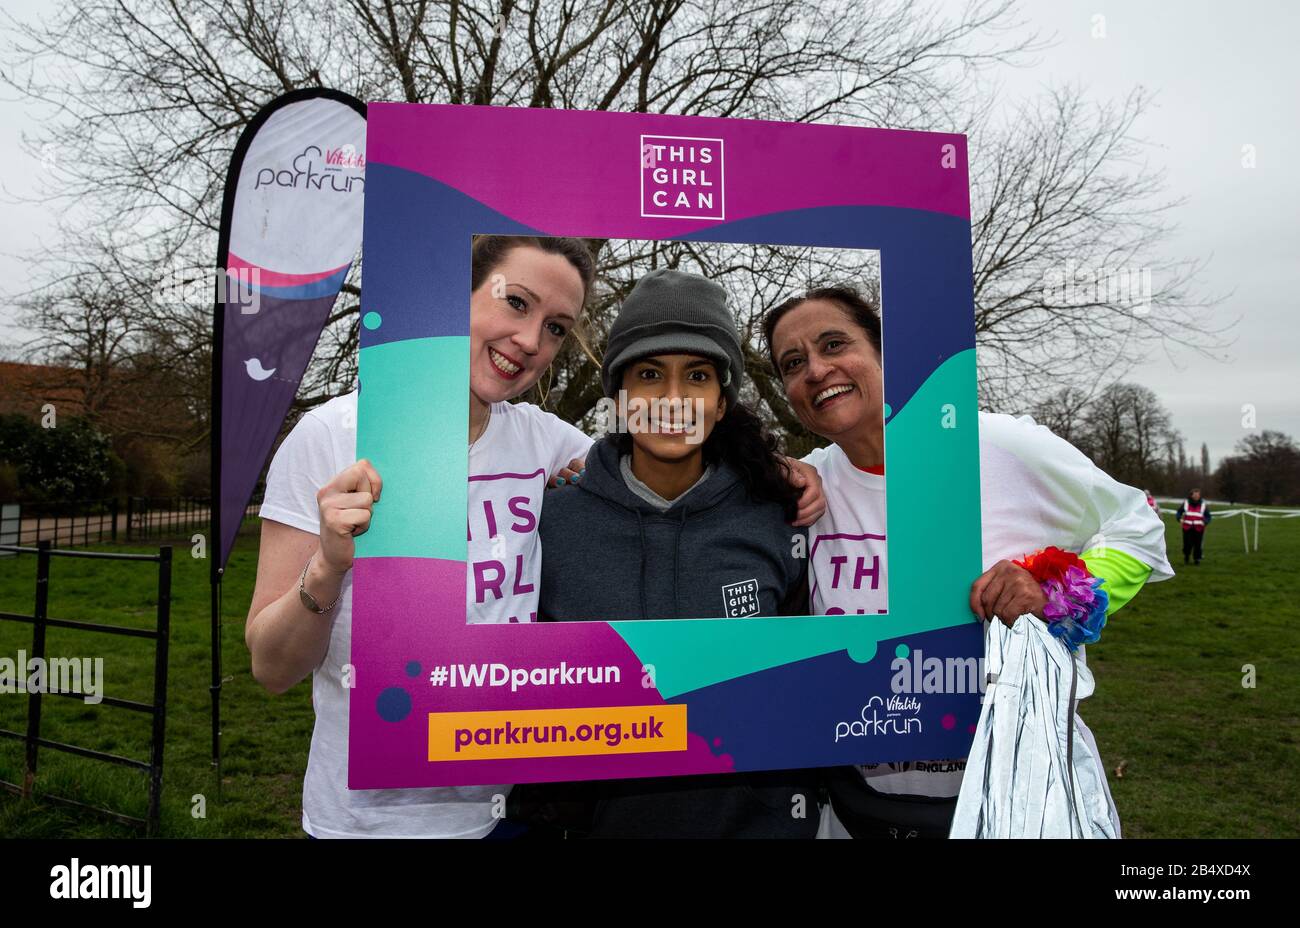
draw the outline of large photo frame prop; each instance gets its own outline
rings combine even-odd
[[[977,413],[966,139],[956,135],[714,118],[409,104],[369,105],[357,455],[371,460],[385,482],[370,530],[358,539],[354,570],[348,784],[355,790],[679,775],[965,757],[979,713],[983,631],[968,609],[969,584],[981,571]],[[469,248],[477,233],[783,244],[878,251],[884,315],[889,612],[871,615],[466,625]],[[658,182],[648,150],[682,144],[708,147],[717,164],[715,197]],[[614,740],[594,733],[639,725],[657,737]],[[542,744],[510,739],[523,726],[556,734]],[[573,668],[600,668],[600,681],[573,682]]]

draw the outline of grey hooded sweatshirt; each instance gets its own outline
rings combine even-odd
[[[630,489],[619,469],[620,455],[612,437],[594,444],[579,484],[548,493],[539,528],[543,551],[539,611],[540,621],[724,618],[807,614],[806,558],[795,557],[794,537],[804,532],[787,524],[779,503],[751,499],[737,471],[721,462],[694,487],[663,510]],[[587,802],[593,837],[814,837],[817,827],[818,771],[767,772],[629,780],[556,785],[567,799]],[[809,810],[806,818],[794,818],[791,810],[801,806]]]

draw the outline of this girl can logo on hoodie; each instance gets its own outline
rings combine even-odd
[[[735,584],[724,585],[722,589],[724,601],[725,617],[730,618],[738,618],[758,614],[760,609],[759,600],[759,587],[756,579],[752,579]]]

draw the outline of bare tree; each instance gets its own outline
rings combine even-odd
[[[45,107],[50,118],[31,146],[57,155],[47,194],[69,205],[67,237],[83,228],[116,228],[111,260],[63,249],[44,270],[44,289],[63,302],[72,296],[67,282],[85,267],[149,268],[160,274],[210,263],[219,216],[221,187],[237,135],[259,108],[280,93],[302,86],[328,85],[369,100],[565,107],[950,129],[975,108],[974,75],[1037,45],[1016,23],[1010,0],[974,0],[959,10],[895,1],[795,0],[638,0],[567,0],[557,3],[474,0],[336,0],[324,3],[299,0],[73,0],[52,17],[35,23],[7,19],[4,80],[28,100]],[[346,389],[354,379],[360,271],[351,276],[299,395],[309,405]],[[211,309],[197,300],[183,322],[175,306],[159,315],[152,330],[193,334],[194,341],[169,340],[182,362],[204,350],[201,321]],[[128,293],[135,282],[125,277],[112,282]]]
[[[83,273],[69,279],[60,291],[38,294],[29,304],[27,317],[30,324],[41,329],[44,348],[39,357],[51,366],[42,381],[32,385],[43,391],[75,389],[77,404],[88,419],[100,426],[114,399],[114,388],[121,383],[117,373],[125,369],[136,332],[137,320],[115,292],[92,275]]]
[[[190,301],[170,299],[158,284],[157,267],[167,265],[170,251],[154,261],[135,260],[130,249],[116,247],[110,232],[70,230],[64,241],[65,269],[55,281],[30,293],[21,302],[25,323],[41,333],[26,355],[51,367],[50,378],[63,378],[40,386],[48,389],[74,387],[85,415],[97,426],[119,438],[134,437],[159,439],[189,451],[206,437],[210,377],[211,273],[198,274],[189,289]],[[141,396],[149,397],[149,409],[138,408]],[[76,371],[71,383],[62,371]]]
[[[1080,445],[1086,441],[1083,431],[1083,422],[1088,406],[1094,398],[1095,391],[1090,392],[1078,387],[1066,386],[1045,397],[1030,407],[1029,412],[1035,420],[1069,442]]]
[[[3,81],[50,117],[30,146],[56,155],[47,194],[66,207],[66,241],[82,242],[84,229],[112,229],[91,247],[60,249],[41,270],[42,286],[21,298],[28,305],[69,306],[77,276],[111,269],[104,286],[135,296],[144,277],[211,263],[225,171],[239,132],[262,105],[288,89],[327,84],[368,100],[534,106],[761,118],[971,132],[975,308],[984,403],[1011,408],[1025,384],[1084,383],[1096,376],[1089,349],[1104,341],[1110,369],[1120,371],[1152,338],[1212,348],[1216,334],[1195,314],[1194,265],[1154,266],[1149,252],[1169,230],[1159,175],[1134,166],[1141,150],[1133,129],[1147,99],[1139,93],[1117,109],[1087,107],[1078,91],[1065,90],[999,124],[979,77],[995,65],[1019,61],[1042,44],[1017,21],[1012,0],[974,0],[959,8],[891,0],[740,0],[563,0],[557,3],[475,0],[70,0],[53,17],[32,23],[6,18]],[[191,376],[207,350],[208,302],[132,305],[133,330],[152,345],[155,365],[175,365],[198,395],[205,387]],[[354,383],[361,273],[358,266],[348,281],[299,394],[301,405],[314,405]],[[1146,267],[1155,285],[1147,313],[1122,294],[1081,297],[1065,273]],[[581,406],[592,392],[560,368],[541,388],[553,408]],[[777,422],[790,425],[780,403],[764,399]],[[619,291],[611,285],[594,315],[611,306]],[[574,365],[586,354],[576,345],[561,362]],[[775,398],[773,382],[756,377],[758,387]]]
[[[791,410],[762,340],[761,321],[765,312],[786,298],[814,287],[833,284],[852,287],[875,305],[879,305],[879,255],[872,251],[784,246],[672,241],[607,240],[591,243],[598,254],[599,276],[577,337],[567,342],[539,383],[524,398],[584,427],[595,426],[594,408],[603,395],[599,374],[602,349],[620,304],[640,278],[655,268],[673,268],[700,274],[724,285],[740,336],[748,376],[740,398],[780,431],[790,452],[802,454],[824,442],[805,430]]]
[[[1221,298],[1202,295],[1195,285],[1201,262],[1159,260],[1157,247],[1172,231],[1171,213],[1181,201],[1164,197],[1164,173],[1147,168],[1134,127],[1151,100],[1140,88],[1118,105],[1090,105],[1077,87],[1059,89],[1021,107],[1002,125],[986,124],[973,134],[972,176],[974,290],[982,401],[989,406],[1017,409],[1027,406],[1020,398],[1063,383],[1092,390],[1123,378],[1154,343],[1186,346],[1209,354],[1222,347],[1231,320],[1214,321],[1208,312]]]
[[[1171,454],[1182,454],[1182,437],[1172,426],[1170,415],[1150,388],[1130,383],[1116,383],[1105,388],[1083,409],[1081,426],[1076,433],[1077,443],[1102,468],[1122,482],[1144,487],[1154,485],[1162,473]]]
[[[1225,461],[1224,465],[1232,464],[1232,475],[1238,480],[1241,497],[1264,505],[1300,502],[1300,450],[1291,436],[1275,430],[1264,430],[1256,434],[1249,435],[1237,443],[1234,456]]]

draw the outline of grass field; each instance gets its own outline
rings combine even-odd
[[[1287,593],[1300,557],[1300,519],[1262,521],[1259,552],[1243,553],[1239,517],[1212,523],[1201,567],[1181,566],[1181,537],[1171,524],[1166,534],[1178,578],[1149,587],[1109,622],[1101,642],[1087,651],[1099,688],[1080,710],[1098,738],[1127,837],[1292,837],[1300,835],[1300,756],[1300,612]],[[223,793],[219,802],[210,761],[208,565],[178,546],[175,561],[162,834],[181,837],[300,836],[300,793],[313,720],[307,682],[278,697],[268,696],[251,678],[241,628],[254,577],[256,532],[241,536],[227,572],[224,599]],[[154,620],[156,567],[58,559],[52,567],[50,616],[149,627]],[[44,737],[146,759],[150,719],[143,714],[51,696],[44,699]],[[146,808],[145,774],[43,749],[37,789],[142,816]],[[103,656],[107,695],[151,701],[153,646],[146,640],[51,629],[46,646],[50,656]],[[135,830],[76,811],[0,793],[0,836],[128,836]],[[34,591],[35,558],[0,558],[0,611],[31,612]],[[31,647],[31,626],[0,621],[0,658]],[[22,779],[23,745],[0,739],[0,778],[16,783]],[[25,731],[26,696],[0,694],[0,727]],[[1244,665],[1255,667],[1255,687],[1243,687]],[[206,816],[194,817],[195,795],[205,797]]]
[[[257,542],[255,529],[240,536],[228,566],[224,588],[223,670],[227,678],[222,699],[223,759],[221,801],[210,759],[210,637],[208,561],[192,558],[188,546],[176,546],[174,557],[162,835],[183,837],[300,836],[301,790],[312,726],[309,682],[279,697],[270,696],[251,678],[242,629],[255,573]],[[54,559],[51,571],[49,610],[50,616],[152,628],[156,606],[156,564]],[[42,749],[38,766],[37,789],[143,818],[147,808],[147,773]],[[150,717],[146,714],[49,695],[42,700],[43,736],[147,761]],[[47,634],[47,655],[104,657],[104,694],[151,703],[154,648],[149,640],[50,628]],[[0,836],[128,836],[139,833],[132,828],[51,804],[24,802],[9,793],[0,793]],[[30,614],[34,598],[35,557],[0,559],[0,610]],[[31,649],[31,625],[0,621],[0,655],[15,658],[18,648]],[[21,741],[1,739],[0,780],[22,781],[24,749]],[[25,732],[27,697],[0,694],[0,727]],[[204,796],[206,817],[196,818],[194,796]],[[110,550],[150,552],[147,548],[115,547]]]
[[[1300,834],[1300,610],[1290,591],[1300,559],[1300,518],[1260,520],[1259,551],[1243,552],[1241,516],[1211,521],[1201,566],[1182,565],[1181,534],[1166,515],[1168,549],[1177,577],[1148,587],[1109,621],[1099,643],[1088,648],[1088,661],[1096,676],[1098,692],[1079,709],[1098,739],[1126,837],[1294,837]],[[1255,667],[1254,687],[1243,687],[1246,664]],[[1246,520],[1253,546],[1254,519]]]

